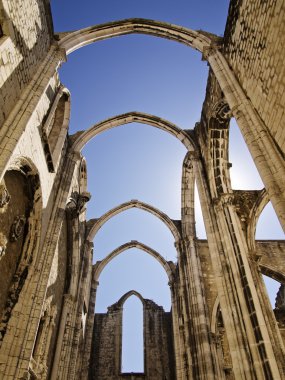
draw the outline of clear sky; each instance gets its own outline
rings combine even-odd
[[[71,92],[72,107],[70,133],[85,129],[102,120],[128,111],[139,111],[163,117],[184,129],[191,129],[200,118],[201,107],[204,100],[208,69],[206,62],[201,62],[201,54],[186,46],[170,41],[143,35],[129,35],[98,42],[78,50],[70,55],[60,71],[61,80]],[[187,150],[178,140],[164,132],[145,125],[133,123],[104,132],[88,143],[83,152],[87,159],[89,190],[92,194],[92,199],[88,204],[88,218],[99,217],[111,208],[132,199],[138,199],[154,206],[167,214],[173,219],[180,219],[182,162]],[[51,1],[55,32],[73,30],[100,23],[133,17],[147,18],[169,22],[194,29],[201,29],[223,36],[229,0],[146,0],[142,1],[126,0],[83,0],[79,2],[74,0]],[[143,297],[152,299],[167,310],[171,307],[167,277],[159,263],[142,251],[131,249],[114,259],[101,273],[96,306],[96,312],[105,312],[107,307],[118,300],[124,293],[132,289],[139,291]],[[132,240],[138,240],[152,247],[169,260],[176,261],[176,254],[173,237],[164,224],[152,215],[142,211],[133,209],[118,215],[107,222],[95,236],[94,261],[100,260],[120,245]],[[231,174],[233,187],[237,189],[261,189],[263,185],[256,171],[237,127],[233,120],[230,132],[230,160],[233,164]],[[257,233],[257,238],[285,238],[269,205],[260,218]],[[138,371],[142,369],[142,354],[136,354],[134,342],[130,347],[133,354],[124,363],[124,370]],[[197,233],[199,238],[206,238],[198,200],[196,196]],[[125,303],[130,307],[128,322],[135,319],[138,300],[132,297]],[[272,289],[272,299],[276,295]],[[138,335],[131,332],[132,338]]]

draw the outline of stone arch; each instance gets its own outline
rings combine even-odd
[[[276,268],[276,267],[277,266],[260,263],[259,266],[260,270],[262,274],[271,278],[280,283],[285,284],[285,275],[284,271],[280,270],[280,268]]]
[[[5,287],[1,285],[1,297],[2,303],[0,309],[1,327],[0,344],[5,335],[9,321],[15,306],[18,302],[19,297],[22,290],[28,277],[32,273],[31,268],[35,266],[38,259],[41,229],[42,197],[38,170],[28,157],[18,156],[13,158],[0,183],[0,216],[1,220],[0,253],[1,278],[5,283]]]
[[[142,301],[143,306],[145,305],[145,301],[141,294],[138,292],[134,290],[131,290],[127,292],[117,301],[117,305],[120,307],[122,307],[127,300],[129,298],[134,295],[135,296],[140,299],[141,303]]]
[[[98,281],[101,273],[106,266],[110,262],[117,256],[123,252],[129,249],[133,248],[137,248],[147,253],[151,256],[155,258],[162,266],[166,272],[168,276],[170,282],[172,281],[173,269],[174,264],[165,260],[159,253],[148,246],[138,241],[133,240],[120,246],[114,250],[101,261],[99,261],[95,264],[94,277],[95,281]]]
[[[136,33],[141,34],[145,34],[172,40],[189,46],[201,52],[206,48],[210,47],[212,42],[218,38],[214,35],[201,31],[197,31],[169,23],[145,19],[139,18],[131,18],[129,19],[121,20],[93,26],[83,29],[75,31],[62,33],[59,34],[59,47],[65,50],[67,55],[78,49],[89,44],[102,40],[123,35]]]
[[[95,236],[98,231],[109,219],[118,214],[122,212],[132,208],[136,208],[144,210],[157,217],[169,228],[173,235],[176,242],[179,242],[180,238],[180,232],[178,228],[175,224],[173,220],[172,220],[165,214],[159,210],[150,205],[145,203],[138,200],[132,200],[122,204],[110,210],[103,215],[99,219],[91,220],[90,222],[93,224],[88,234],[87,238],[91,243]]]
[[[49,171],[54,172],[58,164],[59,159],[62,153],[62,148],[63,148],[66,137],[70,119],[70,94],[67,88],[60,86],[49,110],[47,115],[45,116],[45,120],[41,128],[41,133],[43,145],[44,150]]]
[[[220,304],[219,297],[217,296],[214,304],[212,309],[211,320],[211,332],[214,333],[215,333],[216,327],[216,322],[218,310],[220,306]]]
[[[74,135],[75,141],[73,142],[72,149],[76,152],[80,152],[86,143],[98,134],[111,128],[134,122],[146,124],[158,128],[167,132],[179,139],[188,151],[192,151],[196,149],[194,141],[190,137],[187,132],[181,129],[172,123],[156,116],[140,112],[133,111],[123,114],[119,115],[109,118],[94,125],[90,128],[82,132],[78,132]]]
[[[264,188],[260,193],[254,205],[253,206],[249,216],[249,220],[247,230],[247,239],[249,247],[250,250],[254,251],[255,249],[255,237],[257,224],[260,216],[265,207],[269,201],[269,197],[267,192]]]

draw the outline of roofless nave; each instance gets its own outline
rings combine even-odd
[[[0,311],[2,315],[0,343],[0,371],[2,379],[118,379],[128,377],[135,379],[284,379],[285,241],[255,241],[256,222],[270,199],[284,230],[285,224],[284,105],[284,64],[280,48],[284,41],[284,7],[279,1],[255,2],[254,6],[243,1],[231,3],[224,37],[152,20],[128,19],[95,26],[77,31],[55,34],[47,0],[17,2],[1,0],[1,35],[0,40],[1,66],[0,193],[0,269]],[[58,79],[58,68],[66,62],[68,53],[97,41],[132,33],[137,33],[170,39],[198,50],[209,65],[207,89],[200,120],[193,130],[183,130],[171,122],[154,115],[133,111],[104,120],[74,135],[68,133],[70,118],[70,93]],[[86,220],[86,204],[90,198],[87,187],[87,166],[81,151],[85,144],[101,132],[131,122],[143,123],[164,130],[177,138],[187,149],[182,171],[181,200],[181,220],[173,220],[154,206],[138,200],[131,200],[112,209],[97,219]],[[139,248],[157,260],[168,274],[171,297],[171,309],[169,313],[131,288],[104,314],[94,314],[98,282],[101,273],[113,258],[131,247]],[[131,208],[141,209],[159,218],[173,233],[178,263],[166,261],[161,253],[139,241],[131,241],[117,248],[103,260],[93,265],[93,239],[100,228],[112,217]],[[125,301],[134,294],[143,303],[145,361],[143,373],[126,374],[121,372],[122,309]],[[232,189],[229,171],[228,152],[229,121],[232,117],[236,120],[264,184],[264,190],[248,191]],[[208,240],[199,240],[195,233],[194,192],[195,181],[198,189]],[[281,282],[275,310],[271,308],[262,279],[262,272]],[[254,65],[258,57],[260,65]]]

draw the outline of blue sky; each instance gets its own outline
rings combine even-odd
[[[70,55],[60,71],[61,80],[71,92],[72,107],[70,133],[85,129],[102,120],[128,111],[139,111],[163,117],[184,129],[191,129],[200,118],[201,107],[204,100],[208,69],[206,62],[201,61],[201,55],[192,49],[174,42],[143,35],[129,35],[98,42],[78,50]],[[180,219],[182,162],[186,152],[185,148],[178,140],[164,132],[145,125],[133,123],[104,132],[88,143],[82,152],[87,159],[88,175],[88,187],[93,196],[88,205],[88,218],[98,217],[110,209],[125,201],[136,199],[149,203],[167,214],[173,219]],[[154,0],[90,1],[61,0],[51,2],[56,32],[78,29],[92,25],[132,17],[147,18],[169,22],[194,29],[202,29],[219,35],[223,35],[228,7],[228,1]],[[132,289],[139,291],[143,297],[152,299],[169,311],[170,297],[167,277],[159,263],[145,253],[133,248],[117,257],[101,273],[96,308],[97,312],[104,312],[108,306],[115,302],[126,292]],[[173,237],[163,223],[153,216],[143,211],[132,209],[116,216],[107,222],[98,233],[94,241],[94,259],[99,261],[120,245],[132,240],[138,240],[152,247],[169,260],[177,260]],[[230,133],[230,160],[233,164],[231,171],[233,187],[241,189],[261,189],[263,186],[248,154],[238,129],[233,120]],[[257,238],[285,238],[269,205],[261,216],[257,232]],[[124,370],[142,370],[142,355],[135,352],[136,343],[132,343],[131,350],[134,356],[128,355],[128,360],[124,362]],[[198,200],[196,207],[198,237],[205,238],[205,234]],[[131,297],[126,304],[130,309],[128,322],[135,319],[135,306],[139,301]],[[131,332],[132,337],[138,335]]]

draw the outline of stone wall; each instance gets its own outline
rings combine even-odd
[[[43,58],[49,49],[52,40],[53,30],[49,4],[46,0],[2,0],[0,3],[0,24],[4,35],[0,38],[0,108],[0,127],[9,114],[25,87],[31,80]]]
[[[122,306],[119,302],[109,307],[107,313],[95,314],[93,336],[93,344],[91,358],[90,380],[130,379],[169,380],[175,380],[175,368],[173,344],[172,329],[172,318],[170,312],[164,312],[163,308],[157,305],[152,300],[143,300],[144,308],[144,360],[145,368],[144,373],[121,373],[121,366],[122,325],[122,316],[123,310]]]
[[[285,25],[284,21],[285,13],[285,5],[283,0],[270,0],[266,1],[260,0],[252,1],[238,0],[232,0],[230,5],[224,40],[224,51],[227,59],[239,82],[263,121],[270,131],[275,140],[276,144],[285,152],[285,129],[279,127],[285,123],[285,112],[284,108],[285,100],[284,52],[285,42]]]
[[[66,283],[67,281],[66,276],[68,264],[67,239],[67,230],[66,221],[64,221],[62,226],[60,235],[59,239],[54,256],[51,269],[50,276],[47,289],[46,302],[50,303],[51,307],[55,309],[54,325],[52,333],[47,362],[47,366],[50,370],[55,350],[58,333],[62,310],[64,295],[66,288]]]

